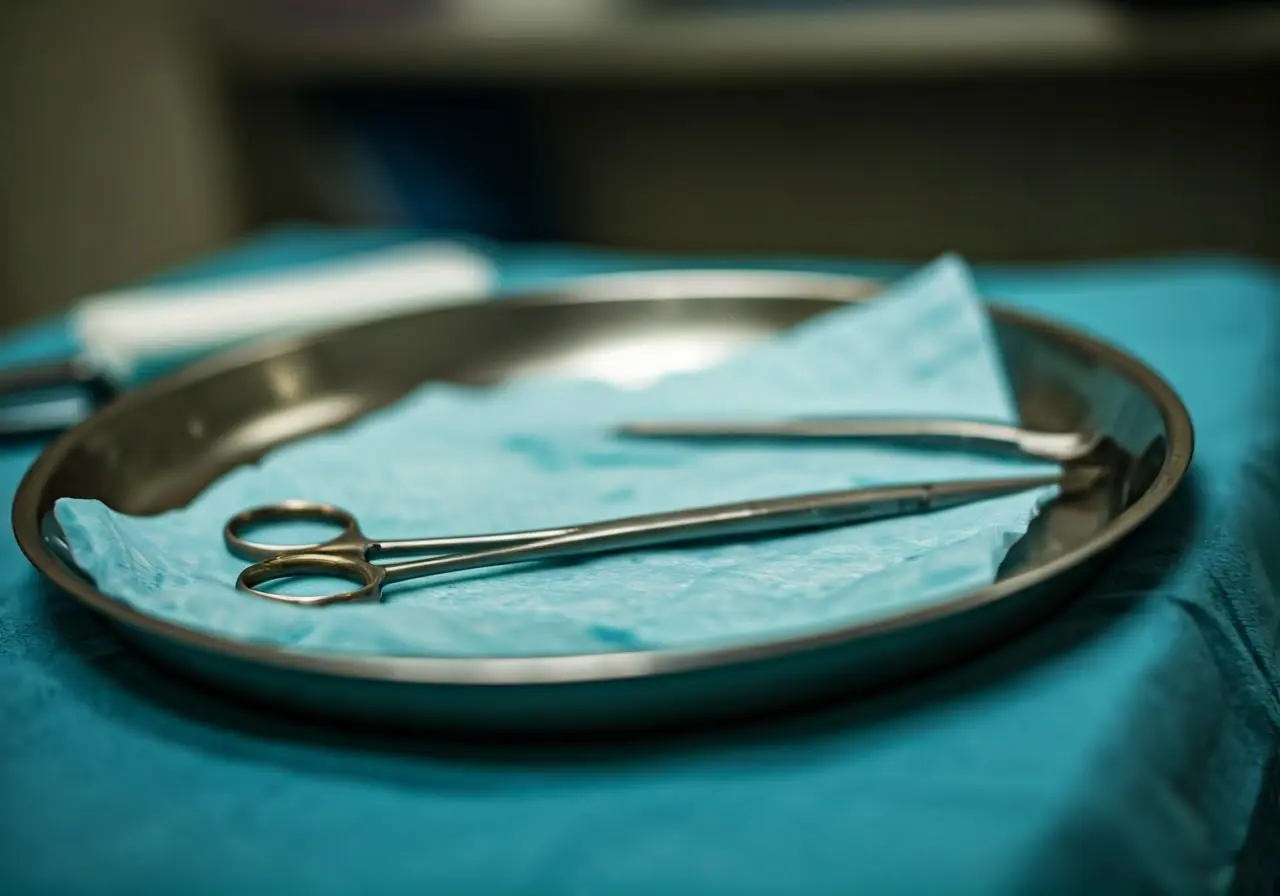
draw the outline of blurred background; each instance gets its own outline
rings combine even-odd
[[[1115,0],[879,0],[236,0],[0,0],[0,328],[54,313],[86,294],[122,285],[283,223],[399,227],[520,242],[564,241],[672,253],[789,253],[914,261],[955,249],[980,262],[1051,262],[1212,251],[1280,259],[1280,4],[1269,2],[1119,2]]]

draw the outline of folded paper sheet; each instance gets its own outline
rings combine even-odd
[[[503,567],[391,585],[382,604],[306,608],[274,603],[236,591],[232,584],[243,562],[227,554],[220,537],[225,520],[240,509],[290,497],[326,501],[353,511],[371,537],[388,538],[470,533],[573,523],[729,501],[866,485],[1010,475],[1047,467],[974,456],[833,443],[794,445],[669,444],[615,440],[607,429],[626,420],[655,417],[701,419],[846,414],[949,415],[1015,421],[1015,410],[986,316],[963,261],[947,256],[867,304],[831,312],[702,372],[672,375],[644,388],[625,389],[599,382],[534,377],[485,391],[435,384],[346,430],[286,446],[258,465],[227,475],[186,508],[150,519],[123,516],[92,500],[61,500],[55,509],[76,562],[104,591],[144,613],[210,633],[306,650],[444,656],[534,655],[691,646],[765,638],[847,623],[941,600],[993,580],[1002,558],[1055,490],[1045,489],[927,515],[739,543],[615,554],[574,563]]]

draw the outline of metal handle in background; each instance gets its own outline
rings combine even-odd
[[[1097,435],[1081,432],[1041,432],[989,421],[940,418],[832,417],[753,422],[633,422],[615,428],[618,435],[635,438],[705,440],[835,440],[882,441],[1002,454],[1009,454],[1061,463],[1083,460],[1094,452],[1102,440]]]
[[[1088,484],[1083,477],[1045,476],[863,488],[749,501],[618,519],[581,526],[568,534],[527,544],[381,566],[347,554],[293,553],[255,564],[242,571],[236,585],[252,594],[274,600],[314,606],[351,601],[379,601],[384,585],[414,578],[538,560],[562,559],[650,546],[851,524],[941,509],[1056,484],[1069,493]],[[355,583],[358,588],[337,594],[310,596],[281,595],[257,588],[269,582],[312,575],[343,579]]]
[[[80,361],[69,360],[34,364],[8,370],[0,369],[0,438],[8,439],[45,436],[69,427],[83,417],[85,412],[96,408],[114,396],[116,389],[105,377]],[[65,398],[80,398],[81,411],[75,415],[65,413]],[[61,401],[52,400],[52,393],[70,393]]]

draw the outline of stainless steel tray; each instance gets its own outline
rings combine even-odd
[[[875,283],[851,278],[786,273],[686,271],[615,275],[583,280],[562,289],[486,304],[437,309],[339,331],[229,353],[127,394],[56,440],[29,471],[16,496],[12,519],[18,542],[35,567],[82,603],[109,618],[130,642],[178,671],[225,690],[299,711],[396,725],[544,732],[669,724],[765,710],[887,683],[972,655],[1029,626],[1068,598],[1110,550],[1168,500],[1192,459],[1193,432],[1185,407],[1161,378],[1135,358],[1081,333],[996,306],[991,312],[1025,425],[1048,429],[1097,426],[1118,445],[1118,476],[1089,494],[1051,504],[1011,553],[996,584],[929,608],[812,635],[723,648],[521,659],[442,659],[306,653],[221,639],[146,617],[94,589],[59,553],[50,508],[62,496],[94,497],[125,513],[152,514],[186,504],[221,474],[289,440],[345,424],[433,379],[484,385],[535,372],[557,371],[597,377],[623,376],[616,359],[631,358],[628,377],[701,366],[843,302],[864,300],[876,292]]]

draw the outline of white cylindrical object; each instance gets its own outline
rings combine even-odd
[[[493,290],[497,277],[492,263],[478,252],[454,243],[420,242],[364,253],[355,257],[294,269],[204,283],[155,286],[106,293],[84,299],[70,317],[86,359],[114,380],[127,380],[140,365],[152,359],[195,354],[258,338],[315,330],[378,318],[404,311],[483,298]]]

